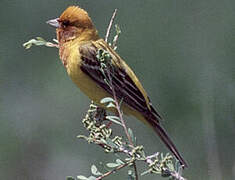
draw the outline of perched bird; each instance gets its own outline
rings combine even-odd
[[[110,74],[112,81],[112,86],[118,99],[122,101],[122,109],[125,114],[131,115],[151,126],[165,144],[184,167],[188,166],[165,131],[161,126],[159,121],[161,117],[153,107],[148,96],[140,82],[132,70],[118,54],[102,39],[98,35],[98,33],[87,12],[78,6],[70,6],[63,12],[59,18],[53,19],[46,22],[56,28],[57,37],[59,44],[59,54],[63,64],[66,69],[68,74],[74,83],[92,100],[99,105],[101,99],[112,96],[112,90],[105,80],[105,75],[101,71],[101,63],[97,57],[98,52],[100,49],[107,52],[111,57],[112,74],[111,72]]]

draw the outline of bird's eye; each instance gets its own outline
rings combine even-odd
[[[65,27],[69,26],[70,22],[67,20],[66,20],[62,22],[63,27]]]

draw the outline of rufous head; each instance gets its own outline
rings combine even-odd
[[[97,33],[91,19],[86,11],[77,6],[70,6],[61,14],[59,18],[53,19],[46,22],[56,28],[57,28],[57,38],[59,42],[66,42],[77,38],[81,36],[82,35],[85,37],[89,34],[91,37],[87,37],[87,38],[91,38],[93,37],[91,36],[97,36]]]

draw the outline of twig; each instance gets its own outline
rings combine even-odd
[[[46,44],[47,47],[52,47],[59,48],[59,45],[54,43],[48,42]]]
[[[112,26],[113,22],[117,12],[117,9],[115,9],[111,18],[110,21],[109,25],[106,32],[105,39],[106,43],[108,41],[108,37],[110,33],[110,30]]]
[[[113,96],[115,103],[116,108],[121,122],[123,126],[124,130],[129,142],[130,142],[131,146],[134,147],[134,145],[131,138],[129,134],[124,120],[123,119],[122,112],[120,108],[120,105],[119,105],[115,90],[112,83],[112,78],[110,74],[110,71],[108,70],[109,81],[110,83],[110,87],[112,91]]]
[[[176,168],[172,167],[173,165],[171,160],[172,156],[167,155],[164,157],[161,155],[159,158],[159,152],[156,153],[152,155],[150,155],[146,157],[142,147],[141,146],[137,146],[133,148],[130,150],[130,145],[129,147],[125,146],[126,142],[124,142],[116,136],[108,141],[106,141],[105,137],[110,138],[105,132],[106,132],[105,128],[104,130],[105,124],[99,125],[96,130],[94,126],[98,126],[96,125],[97,119],[97,114],[95,113],[99,113],[101,112],[96,112],[97,110],[97,106],[95,107],[96,109],[94,109],[93,104],[91,104],[89,109],[85,119],[83,119],[83,122],[85,126],[90,132],[90,136],[88,137],[81,135],[77,136],[80,138],[85,138],[88,142],[97,144],[98,145],[105,149],[106,152],[121,153],[125,153],[128,157],[125,163],[134,166],[134,170],[136,179],[138,179],[137,169],[135,165],[133,164],[137,161],[143,161],[147,163],[149,168],[148,170],[142,173],[142,175],[149,173],[161,174],[165,177],[170,177],[176,180],[187,180],[186,178],[182,177],[181,173],[181,169],[174,167]],[[119,170],[119,167],[118,169],[114,169],[107,172],[106,172],[104,176],[97,178],[101,179],[104,177],[111,175],[115,171]],[[99,115],[98,116],[99,118],[103,118]],[[102,140],[101,136],[105,138]],[[169,165],[170,163],[171,165],[170,167]]]
[[[134,160],[133,164],[135,175],[135,179],[138,180],[138,174],[137,167],[135,162]]]
[[[56,43],[48,42],[44,39],[40,37],[36,37],[35,39],[32,39],[24,43],[23,46],[27,49],[31,48],[32,45],[41,46],[54,47],[59,48],[58,41],[55,39],[52,40]]]
[[[115,103],[116,108],[118,112],[119,117],[123,126],[126,136],[127,136],[128,140],[132,147],[134,147],[134,145],[131,138],[129,134],[124,120],[122,115],[122,111],[121,111],[119,103],[116,95],[115,90],[112,84],[112,79],[110,75],[110,71],[108,69],[108,76],[110,77],[108,77],[110,81],[110,85],[112,92]],[[138,180],[138,176],[137,167],[135,162],[134,160],[133,164],[135,175],[135,179]]]
[[[124,163],[126,164],[122,164],[119,166],[110,171],[109,171],[101,176],[97,178],[96,179],[96,180],[100,180],[107,176],[108,176],[113,173],[114,173],[118,170],[123,168],[129,165],[129,163]]]
[[[125,133],[128,139],[128,140],[132,147],[134,147],[134,145],[130,136],[128,132],[128,130],[125,123],[123,119],[122,112],[120,108],[120,106],[116,95],[115,90],[113,87],[112,83],[112,79],[110,75],[110,71],[108,71],[108,76],[110,77],[108,77],[110,81],[110,85],[112,92],[115,103],[116,108],[118,112],[119,117],[124,128]],[[108,39],[110,33],[110,30],[112,26],[113,22],[117,12],[117,9],[115,9],[111,18],[110,21],[109,25],[106,32],[105,40],[107,43]],[[138,180],[138,176],[137,167],[135,162],[134,160],[133,164],[135,175],[136,180]],[[114,39],[114,44],[115,46],[113,48],[116,46],[117,38],[118,40],[118,36],[117,34],[116,39]]]
[[[128,139],[128,140],[133,147],[134,145],[131,139],[126,126],[122,116],[122,113],[119,105],[118,100],[116,96],[116,94],[112,84],[112,78],[110,74],[110,70],[108,70],[108,74],[109,78],[108,76],[110,83],[110,85],[114,99],[115,103],[115,105],[117,109],[119,116],[120,119],[123,125],[126,135]],[[110,30],[112,26],[113,22],[117,12],[117,9],[115,9],[111,18],[110,21],[109,25],[106,32],[105,41],[107,42],[110,32]]]

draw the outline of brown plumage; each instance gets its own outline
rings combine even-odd
[[[59,51],[60,57],[66,69],[68,74],[76,85],[91,99],[95,102],[100,105],[100,100],[105,97],[112,96],[112,92],[109,86],[104,82],[105,76],[100,72],[101,65],[97,58],[97,51],[100,49],[107,51],[111,56],[111,63],[113,71],[111,74],[112,84],[118,99],[123,99],[122,109],[125,114],[129,114],[151,126],[165,144],[185,168],[186,167],[186,163],[165,131],[161,126],[159,121],[161,117],[153,107],[142,85],[132,70],[124,61],[104,40],[99,38],[98,33],[86,11],[76,6],[71,6],[64,11],[59,18],[47,22],[55,27],[56,27],[57,37],[59,44]]]

